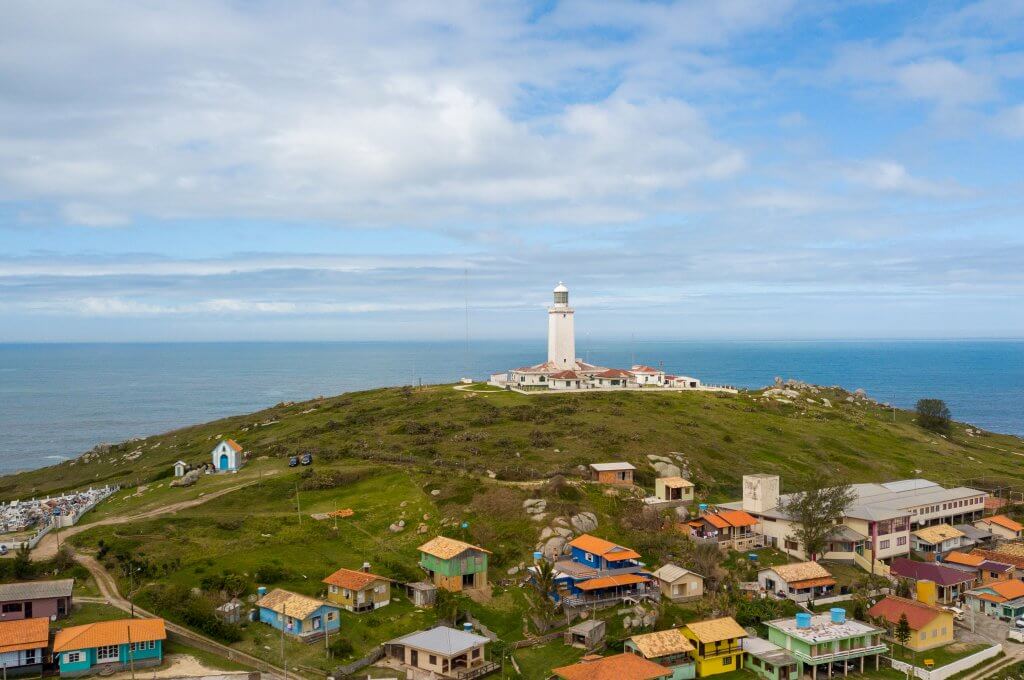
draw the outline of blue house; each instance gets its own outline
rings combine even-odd
[[[339,630],[340,624],[340,607],[320,600],[280,589],[275,589],[267,593],[265,587],[258,590],[260,597],[257,603],[260,621],[286,633],[304,640],[318,639],[328,632]]]
[[[136,669],[159,665],[163,658],[163,641],[167,638],[164,619],[123,619],[99,622],[66,628],[56,634],[53,644],[53,651],[58,663],[61,677],[73,677],[101,672]]]
[[[554,563],[555,589],[550,595],[555,601],[571,607],[607,604],[612,604],[628,599],[659,599],[659,590],[651,575],[647,573],[638,553],[633,550],[585,533],[569,543],[570,553],[568,559],[556,559]]]

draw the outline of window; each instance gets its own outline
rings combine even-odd
[[[429,664],[432,665],[436,665],[437,663],[437,656],[435,655],[429,655]]]
[[[1,613],[22,612],[22,603],[18,602],[19,603],[4,603],[0,609]]]
[[[902,546],[906,545],[907,541],[907,539],[905,536],[901,536],[897,538],[897,546]]]
[[[476,659],[480,657],[481,652],[481,648],[474,648],[472,654],[472,658]]]
[[[338,586],[334,585],[330,585],[329,587],[329,591],[333,594],[337,594],[339,589]]]
[[[585,553],[585,557],[586,561],[590,562],[594,562],[594,555],[590,553]]]
[[[36,657],[37,649],[29,649],[25,651],[25,655],[24,660],[26,665],[36,663]]]
[[[342,595],[343,593],[343,597],[348,598],[352,597],[352,592],[348,589],[344,589]]]
[[[880,541],[879,546],[881,550],[889,549],[890,547],[890,540],[886,540]]]
[[[733,657],[732,656],[728,656],[723,659],[722,664],[724,666],[728,666],[732,665],[733,661]]]
[[[332,621],[335,619],[336,615],[337,614],[333,611],[328,611],[327,615],[327,619],[328,621]]]
[[[68,664],[79,663],[82,659],[82,653],[77,651],[73,652],[67,653],[64,656],[64,662]]]
[[[922,641],[926,640],[927,634],[926,636],[926,632],[922,631],[919,635],[919,639]]]
[[[785,548],[789,550],[798,550],[798,543],[792,540],[786,539],[785,542]]]
[[[117,660],[119,656],[119,645],[105,645],[97,648],[97,661],[106,661]]]

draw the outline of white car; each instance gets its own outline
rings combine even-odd
[[[1014,624],[1017,628],[1024,629],[1024,617],[1019,617],[1014,620]]]
[[[965,617],[965,613],[961,608],[954,606],[947,606],[942,608],[950,612],[954,615],[954,619],[958,621],[963,621]]]
[[[1016,630],[1009,630],[1007,634],[1007,639],[1020,643],[1024,644],[1024,631]]]

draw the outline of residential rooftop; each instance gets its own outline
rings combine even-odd
[[[811,615],[809,628],[799,628],[796,618],[790,618],[774,620],[766,623],[768,626],[776,628],[791,636],[795,637],[810,643],[833,640],[838,640],[881,632],[880,629],[852,619],[847,618],[843,623],[833,623],[830,614]]]
[[[455,656],[481,645],[489,642],[488,638],[475,634],[444,626],[438,626],[431,629],[417,632],[392,640],[387,644],[400,644],[444,656]]]

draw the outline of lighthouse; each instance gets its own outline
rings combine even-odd
[[[574,332],[574,311],[568,304],[568,288],[560,281],[553,291],[553,304],[549,309],[548,344],[548,362],[557,370],[572,370],[576,362]]]

